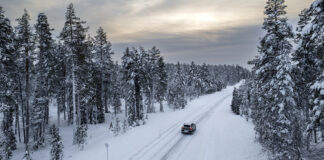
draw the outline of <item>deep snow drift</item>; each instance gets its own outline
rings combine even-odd
[[[72,126],[64,126],[60,128],[60,133],[63,139],[64,147],[64,159],[71,160],[103,160],[107,159],[107,155],[105,143],[109,143],[109,150],[108,152],[109,160],[125,160],[129,159],[136,160],[153,160],[157,159],[184,160],[213,160],[217,159],[222,160],[262,160],[267,158],[261,150],[261,146],[254,140],[254,134],[253,125],[242,117],[232,114],[230,110],[233,87],[228,87],[220,92],[204,96],[190,102],[188,104],[184,110],[174,111],[170,110],[165,113],[160,113],[150,114],[147,124],[134,128],[119,136],[114,136],[108,129],[108,123],[97,125],[90,125],[89,127],[87,143],[81,152],[77,146],[72,145]],[[197,130],[194,135],[182,135],[180,131],[181,125],[186,122],[195,122],[197,125]],[[34,160],[49,159],[49,148],[47,147],[31,154]],[[23,152],[23,146],[19,146],[18,151],[14,152],[14,159],[21,159]]]

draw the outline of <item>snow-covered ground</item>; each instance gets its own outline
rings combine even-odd
[[[198,99],[189,102],[184,110],[170,111],[163,113],[149,114],[149,119],[146,124],[132,129],[124,134],[118,136],[114,136],[108,130],[108,124],[89,125],[88,140],[82,152],[76,146],[72,145],[72,126],[63,126],[60,130],[64,145],[64,159],[69,160],[103,160],[107,159],[107,155],[105,143],[109,144],[108,152],[109,160],[158,160],[162,159],[179,160],[213,160],[217,159],[222,160],[260,160],[267,159],[265,154],[262,153],[261,147],[254,139],[253,125],[242,118],[231,113],[230,109],[233,87],[228,87],[220,92],[203,96]],[[193,135],[182,135],[180,131],[182,124],[186,122],[195,122],[197,125],[197,132]],[[35,160],[49,159],[49,151],[48,147],[32,154],[32,158]],[[14,154],[13,159],[21,159],[23,152],[23,147],[19,145],[19,149]]]

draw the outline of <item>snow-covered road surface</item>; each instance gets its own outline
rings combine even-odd
[[[254,135],[253,126],[242,119],[242,117],[235,116],[231,113],[229,109],[231,97],[226,97],[226,99],[217,104],[213,109],[208,112],[204,119],[198,123],[197,127],[199,127],[196,133],[192,136],[183,136],[178,144],[169,152],[162,159],[175,160],[263,160],[267,159],[265,155],[262,154],[260,145],[254,142]]]

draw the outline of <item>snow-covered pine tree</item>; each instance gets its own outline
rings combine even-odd
[[[240,113],[240,105],[242,101],[241,102],[241,98],[240,96],[242,95],[239,95],[238,91],[235,87],[233,91],[233,96],[232,100],[231,107],[232,112],[236,114],[237,115],[241,114]]]
[[[13,43],[13,32],[9,19],[4,16],[4,11],[0,5],[0,114],[3,114],[0,131],[2,134],[1,144],[0,148],[5,150],[3,158],[5,159],[9,159],[11,155],[12,150],[16,149],[16,139],[13,130],[13,115],[16,111],[16,120],[19,119],[19,115],[18,100],[16,97],[16,90],[15,90],[18,85],[17,81],[15,61]],[[16,122],[17,127],[20,124]]]
[[[123,131],[123,133],[127,133],[126,132],[128,128],[128,124],[126,120],[124,120],[123,123],[122,127]]]
[[[301,136],[294,136],[299,134],[300,131],[296,130],[299,126],[296,115],[299,111],[297,109],[295,100],[296,94],[293,89],[294,85],[291,76],[292,65],[291,64],[290,54],[292,47],[289,41],[293,36],[292,29],[287,22],[287,18],[283,16],[286,14],[284,0],[268,0],[265,9],[265,15],[268,16],[264,19],[263,28],[266,32],[260,43],[259,51],[260,55],[254,62],[255,66],[254,66],[257,95],[258,102],[255,107],[253,107],[255,115],[253,120],[259,141],[265,149],[267,149],[272,155],[272,159],[301,159],[300,150],[300,146],[296,145],[297,143],[301,141]]]
[[[132,126],[135,121],[135,107],[134,109],[135,103],[134,88],[133,75],[134,63],[133,59],[134,54],[132,54],[129,48],[126,48],[122,58],[122,72],[123,78],[122,76],[123,86],[123,96],[125,100],[125,109],[126,115],[128,119],[128,123]]]
[[[121,130],[121,129],[120,125],[121,127],[120,120],[118,117],[115,119],[115,123],[114,130],[113,128],[114,134],[115,136],[119,135],[119,134]]]
[[[4,120],[0,126],[0,159],[3,160],[9,160],[11,159],[13,150],[16,149],[16,141],[15,136],[13,132],[12,128],[9,128],[5,125],[8,125]]]
[[[240,111],[240,115],[245,117],[247,121],[248,121],[251,116],[251,89],[252,83],[251,79],[247,79],[243,82],[245,83],[241,85],[239,89],[239,93],[241,98],[241,103],[239,107]]]
[[[32,160],[32,159],[30,155],[30,151],[28,150],[26,150],[24,155],[22,159],[23,160]]]
[[[87,93],[85,93],[85,104],[86,108],[84,107],[83,106],[83,111],[81,111],[82,118],[81,123],[87,123],[94,124],[99,123],[99,121],[98,117],[100,114],[104,114],[101,98],[100,78],[100,71],[98,66],[98,62],[95,60],[94,49],[94,43],[95,39],[88,35],[86,43],[87,47],[87,56],[86,60],[88,65],[87,66],[87,71],[86,76],[87,74],[86,82],[85,86],[86,86]],[[100,107],[102,112],[97,111]]]
[[[147,52],[142,48],[144,47],[140,47],[139,49],[134,48],[133,47],[132,52],[134,55],[134,60],[133,60],[135,63],[134,67],[133,79],[134,85],[135,109],[136,125],[140,125],[140,120],[144,120],[144,114],[143,95],[143,91],[148,78],[146,78],[147,74],[144,72],[146,71],[145,68],[147,64],[147,60],[148,56]]]
[[[36,39],[37,37],[36,45],[38,49],[38,62],[35,67],[37,71],[35,77],[36,75],[36,84],[35,97],[34,104],[31,110],[31,123],[34,142],[33,148],[36,149],[40,146],[44,145],[44,140],[45,140],[44,136],[45,126],[48,122],[49,114],[49,86],[48,81],[49,83],[50,59],[52,51],[53,53],[52,46],[53,41],[52,39],[49,25],[47,20],[47,16],[43,13],[40,13],[38,16],[37,22],[35,26],[36,32]]]
[[[298,46],[297,50],[292,54],[292,59],[297,62],[293,69],[293,79],[295,83],[295,89],[298,94],[298,99],[296,99],[297,106],[301,109],[300,122],[302,130],[306,130],[307,125],[310,120],[310,114],[309,112],[312,107],[311,100],[310,102],[311,97],[311,93],[310,84],[313,83],[316,78],[316,74],[317,70],[315,67],[315,55],[312,54],[313,46],[309,44],[311,40],[311,35],[307,26],[310,22],[311,18],[311,15],[308,9],[304,9],[299,15],[300,19],[298,22],[298,26],[296,30],[297,31],[296,38],[296,42]],[[308,135],[304,141],[307,145],[307,148],[309,148],[310,135]]]
[[[81,125],[81,118],[86,115],[81,115],[81,111],[84,111],[85,107],[85,100],[87,99],[86,94],[87,89],[85,85],[87,78],[86,73],[87,75],[87,64],[86,60],[87,54],[87,45],[85,41],[86,36],[87,28],[83,27],[84,21],[81,21],[80,18],[76,17],[74,8],[72,3],[68,5],[67,10],[65,15],[66,19],[64,26],[60,35],[61,40],[63,41],[66,46],[69,55],[67,57],[71,65],[70,68],[71,72],[72,96],[72,101],[73,109],[69,109],[73,114],[74,136],[74,144],[82,145],[85,141],[86,129],[87,128],[85,124]]]
[[[168,82],[167,81],[168,78],[167,75],[165,68],[165,64],[162,56],[158,58],[157,67],[157,79],[155,87],[155,98],[160,105],[160,112],[164,112],[163,104],[163,100],[165,100],[165,96],[166,96]]]
[[[80,66],[80,75],[82,75],[81,80],[81,86],[79,94],[79,101],[80,123],[82,124],[86,124],[90,122],[91,121],[96,123],[97,121],[97,111],[96,94],[97,86],[95,82],[95,74],[98,73],[95,66],[94,65],[91,52],[93,47],[93,38],[89,35],[88,34],[87,39],[84,43],[84,49],[82,53],[84,57],[83,62]],[[90,114],[92,113],[90,112],[94,113],[96,114]]]
[[[145,68],[144,67],[146,74],[145,73],[146,84],[144,85],[147,85],[146,90],[146,96],[148,100],[147,104],[147,112],[150,113],[155,112],[154,105],[153,106],[154,100],[155,90],[157,81],[158,73],[158,60],[160,57],[160,52],[158,48],[154,46],[148,51],[147,62]]]
[[[188,92],[187,96],[191,99],[193,99],[199,96],[200,95],[200,91],[199,93],[198,89],[200,85],[199,80],[199,75],[198,68],[194,62],[192,61],[189,68],[188,73],[187,86],[188,84],[187,88],[187,92]]]
[[[74,133],[73,142],[73,144],[77,144],[80,150],[83,150],[84,148],[84,144],[86,143],[86,139],[88,135],[87,134],[88,127],[87,124],[83,124],[79,125]]]
[[[312,55],[315,56],[315,68],[317,71],[317,75],[316,79],[312,84],[311,88],[312,96],[313,107],[311,109],[311,118],[310,122],[307,127],[307,132],[314,132],[314,138],[316,143],[317,139],[317,132],[322,138],[320,139],[324,140],[324,84],[324,64],[323,60],[324,54],[323,49],[324,51],[324,0],[315,0],[312,4],[309,10],[312,15],[312,19],[308,27],[311,29],[307,32],[310,34],[310,41],[308,41],[308,45],[312,47]]]
[[[98,68],[100,73],[99,76],[98,86],[99,88],[97,97],[98,99],[97,110],[98,114],[97,118],[99,123],[105,122],[104,121],[104,111],[108,113],[108,105],[107,103],[109,94],[110,80],[110,73],[112,69],[113,63],[111,59],[111,56],[113,53],[111,49],[111,43],[107,40],[107,36],[103,29],[101,27],[97,30],[97,34],[95,37],[93,49],[93,51],[95,62]]]
[[[207,67],[206,63],[202,63],[204,64],[200,67],[199,77],[200,85],[201,89],[200,87],[200,94],[205,94],[207,93],[210,88],[211,90],[211,84],[209,78],[209,74],[208,65]]]
[[[33,140],[33,144],[32,145],[33,149],[37,150],[40,147],[44,146],[45,139],[45,135],[44,131],[45,129],[45,125],[44,118],[46,105],[48,105],[47,101],[47,97],[42,97],[47,93],[43,86],[45,82],[37,82],[36,87],[34,103],[33,107],[31,109],[31,126],[32,132],[31,130]]]
[[[50,70],[53,70],[52,66],[54,62],[52,62],[53,60],[53,41],[51,33],[52,29],[49,27],[49,23],[48,22],[47,17],[44,13],[40,13],[38,16],[37,22],[35,26],[36,36],[37,41],[36,45],[39,51],[38,54],[38,62],[37,67],[36,65],[38,75],[36,75],[37,77],[37,81],[43,81],[44,85],[45,92],[47,92],[48,92],[49,85],[48,83],[50,76],[49,74]],[[44,106],[44,120],[46,124],[48,124],[49,114],[49,106],[48,93],[46,93],[44,96],[46,100],[46,106]]]
[[[28,150],[28,146],[30,134],[30,105],[31,89],[32,89],[30,81],[33,68],[33,61],[35,45],[35,37],[33,33],[32,32],[32,28],[30,24],[29,25],[30,17],[27,11],[28,10],[24,10],[24,15],[23,13],[22,17],[17,19],[18,24],[15,29],[16,36],[15,39],[15,44],[17,48],[19,58],[17,62],[16,62],[19,67],[21,84],[21,88],[20,92],[24,106],[23,104],[22,108],[23,118],[24,142],[26,146],[26,150]]]
[[[176,74],[174,78],[174,81],[172,85],[175,85],[171,88],[174,98],[173,104],[172,104],[175,109],[184,109],[184,108],[187,103],[187,101],[185,93],[185,79],[184,81],[183,71],[179,62],[178,62],[176,66]]]
[[[125,90],[124,93],[125,100],[126,106],[125,110],[126,109],[128,113],[128,120],[130,125],[135,125],[133,124],[139,125],[139,120],[143,120],[144,116],[144,111],[142,99],[143,99],[142,94],[142,88],[145,81],[144,77],[145,75],[143,67],[145,62],[145,58],[146,54],[142,51],[145,49],[139,49],[142,50],[140,53],[137,48],[133,48],[130,51],[127,47],[122,58],[123,85]]]
[[[113,93],[111,94],[112,98],[111,97],[112,101],[111,104],[113,108],[115,115],[118,113],[121,113],[121,105],[122,107],[121,100],[122,96],[121,95],[120,87],[121,87],[120,81],[120,77],[119,75],[120,71],[117,61],[112,67],[110,76],[111,75],[112,91]]]
[[[56,44],[53,44],[53,54],[50,55],[49,58],[50,59],[48,63],[50,69],[48,74],[49,76],[49,93],[51,96],[56,98],[57,104],[57,124],[58,128],[60,126],[61,112],[63,112],[64,120],[66,120],[67,114],[69,107],[65,104],[69,104],[70,100],[67,100],[68,95],[70,87],[69,86],[68,78],[67,73],[67,66],[66,53],[68,52],[66,46],[65,46],[60,42]],[[69,117],[68,121],[68,125],[72,123],[71,116],[67,116]]]
[[[63,147],[64,147],[59,134],[59,129],[54,125],[52,125],[50,129],[51,140],[50,142],[51,148],[50,153],[51,157],[50,160],[63,160]]]

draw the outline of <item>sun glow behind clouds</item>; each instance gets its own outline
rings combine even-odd
[[[212,13],[178,13],[180,14],[176,14],[169,18],[172,21],[191,21],[195,24],[199,24],[200,25],[206,23],[210,23],[216,20],[215,15]]]

